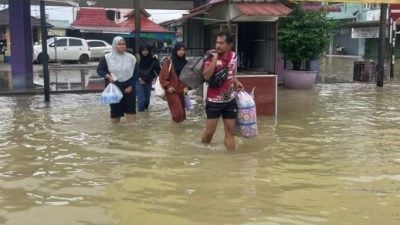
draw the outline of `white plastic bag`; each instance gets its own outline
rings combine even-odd
[[[154,85],[155,95],[160,98],[165,98],[165,91],[163,87],[162,88],[160,81],[158,76]]]
[[[106,104],[112,104],[119,103],[123,96],[122,92],[121,91],[115,84],[111,83],[109,83],[101,95],[101,103]]]
[[[184,103],[186,111],[191,111],[193,108],[193,106],[191,102],[190,98],[188,94],[185,94],[184,97]]]
[[[242,136],[249,138],[254,137],[258,135],[257,120],[256,107],[255,102],[252,95],[244,91],[240,91],[237,95],[236,102],[237,100],[238,112],[237,121],[236,126],[237,132]]]

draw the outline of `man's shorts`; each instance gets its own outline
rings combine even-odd
[[[217,119],[221,117],[221,115],[223,119],[236,119],[238,110],[236,101],[235,99],[231,100],[232,101],[221,103],[217,103],[206,101],[206,108],[205,106],[206,111],[207,119]]]
[[[127,94],[123,94],[123,97],[119,103],[114,104],[110,104],[111,112],[111,118],[118,118],[123,117],[125,113],[128,114],[136,114],[136,95],[134,89],[131,93]]]

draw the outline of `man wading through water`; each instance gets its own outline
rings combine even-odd
[[[211,56],[205,61],[202,75],[207,82],[208,80],[210,85],[207,90],[206,107],[205,105],[207,115],[206,126],[202,136],[202,143],[210,143],[216,130],[219,119],[222,116],[225,134],[224,143],[227,149],[231,150],[235,150],[234,129],[237,116],[236,91],[244,90],[244,87],[242,83],[236,79],[235,75],[236,69],[236,54],[231,49],[233,42],[232,34],[222,31],[218,33],[216,41],[216,49],[209,52]],[[226,79],[217,85],[211,85],[210,80],[211,77],[224,70],[225,69],[227,71],[228,75]]]

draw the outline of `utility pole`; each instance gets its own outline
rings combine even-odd
[[[42,61],[43,68],[44,84],[44,88],[45,102],[50,102],[50,83],[49,72],[48,63],[47,42],[47,36],[48,36],[46,24],[45,4],[45,0],[41,0],[40,3],[40,10],[41,28],[42,48],[42,56],[43,54]]]
[[[391,20],[391,34],[390,38],[391,42],[390,46],[391,48],[391,56],[390,61],[391,59],[390,68],[390,78],[393,79],[394,77],[394,72],[395,56],[395,52],[396,34],[397,31],[396,26],[396,22],[392,20],[394,19],[392,17]]]
[[[383,87],[384,75],[385,50],[386,29],[386,18],[388,5],[386,4],[381,4],[380,15],[380,20],[379,39],[378,62],[378,71],[377,82],[377,86],[382,87]]]
[[[141,15],[140,4],[140,0],[134,0],[134,6],[135,24],[135,54],[137,54],[139,53],[140,45],[140,39],[141,21]]]

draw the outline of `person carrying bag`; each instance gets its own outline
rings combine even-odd
[[[97,70],[98,75],[104,77],[106,80],[106,84],[111,83],[119,88],[123,95],[121,99],[118,103],[111,103],[110,106],[111,111],[110,115],[112,124],[120,122],[120,118],[125,116],[128,122],[133,122],[136,118],[136,98],[134,86],[135,81],[134,76],[136,62],[136,58],[131,54],[126,52],[126,42],[122,37],[118,36],[113,39],[113,48],[112,52],[106,54],[100,61]]]

